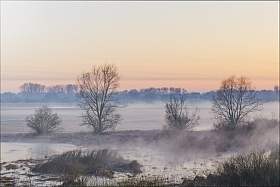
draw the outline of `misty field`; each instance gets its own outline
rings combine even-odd
[[[228,139],[229,135],[220,136],[215,132],[210,131],[213,125],[213,120],[210,113],[211,103],[207,102],[203,103],[191,102],[187,104],[191,110],[198,106],[201,119],[198,126],[193,131],[174,135],[165,134],[161,131],[164,124],[164,103],[151,103],[131,104],[126,108],[119,110],[123,117],[121,125],[117,126],[114,132],[101,135],[91,135],[90,130],[84,126],[80,126],[81,122],[80,116],[82,112],[75,104],[52,104],[48,105],[51,109],[61,117],[64,130],[63,132],[49,135],[35,136],[30,133],[25,121],[25,117],[33,113],[38,108],[45,104],[1,104],[1,180],[12,181],[16,181],[20,185],[61,185],[61,178],[53,174],[40,174],[29,170],[41,161],[70,150],[89,150],[108,149],[116,152],[125,160],[130,161],[137,160],[141,166],[141,174],[137,174],[136,177],[155,177],[160,176],[162,180],[175,184],[180,184],[186,179],[193,179],[197,176],[207,176],[208,173],[214,172],[218,165],[226,159],[239,153],[266,148],[265,149],[269,150],[279,143],[279,126],[265,127],[259,128],[248,138],[245,134],[239,133],[237,138]],[[110,179],[106,177],[89,177],[88,180],[95,181],[94,184],[116,184],[121,181],[133,176],[133,174],[122,172],[114,172],[114,178]],[[279,102],[272,103],[264,103],[262,112],[251,117],[259,117],[272,118],[272,116],[279,116]]]
[[[1,133],[25,133],[29,132],[29,128],[26,125],[25,119],[27,115],[33,114],[36,109],[45,105],[47,105],[62,118],[62,123],[64,127],[64,132],[87,132],[91,129],[79,125],[83,122],[80,117],[83,111],[75,104],[54,104],[22,103],[18,104],[14,103],[1,103]],[[129,104],[128,107],[120,109],[119,111],[123,119],[120,125],[116,127],[115,131],[130,130],[161,130],[164,123],[164,114],[165,116],[164,102],[158,102],[154,103],[145,103]],[[214,121],[211,114],[210,115],[211,102],[187,102],[188,106],[191,110],[197,107],[199,110],[199,114],[201,118],[198,126],[193,129],[195,130],[210,130],[213,126]],[[272,115],[279,116],[279,102],[273,102],[269,103],[265,103],[262,107],[264,109],[260,112],[251,117],[261,116],[271,118]]]

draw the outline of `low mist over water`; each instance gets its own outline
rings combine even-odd
[[[22,133],[29,132],[29,129],[26,125],[25,118],[34,113],[36,109],[45,105],[49,106],[51,109],[61,117],[64,129],[64,132],[87,132],[91,130],[85,126],[81,126],[82,120],[80,117],[83,111],[75,104],[41,104],[21,103],[17,104],[13,103],[1,104],[1,133]],[[119,112],[122,116],[121,124],[116,127],[116,131],[127,130],[154,130],[161,129],[165,122],[164,120],[165,112],[165,102],[157,102],[155,103],[138,103],[130,104],[125,108],[120,109]],[[199,125],[193,129],[195,130],[209,130],[213,127],[214,120],[211,113],[211,102],[188,102],[188,107],[191,111],[198,107],[200,116]],[[270,103],[265,103],[262,107],[262,111],[254,114],[250,117],[261,117],[259,116],[270,118],[274,115],[277,119],[279,115],[279,102],[272,102]]]
[[[65,151],[71,150],[76,148],[76,146],[69,144],[62,144],[42,143],[37,143],[39,144],[31,143],[19,143],[11,142],[7,143],[5,142],[1,142],[1,162],[7,162],[22,159],[26,159],[30,158],[41,159],[47,156],[51,156],[52,154],[56,154],[61,153]]]
[[[205,172],[214,172],[220,163],[231,156],[243,151],[263,149],[269,151],[279,146],[279,122],[274,120],[255,121],[255,127],[248,132],[239,131],[235,134],[234,138],[226,132],[222,133],[218,131],[203,131],[210,130],[213,126],[214,120],[210,112],[212,106],[211,102],[192,102],[188,101],[187,104],[190,112],[196,108],[200,110],[199,114],[201,118],[197,127],[192,132],[188,131],[182,131],[178,133],[169,134],[161,130],[164,124],[165,110],[165,102],[145,103],[138,103],[130,104],[125,108],[120,109],[119,112],[123,118],[120,125],[116,126],[116,132],[99,135],[94,135],[90,133],[93,130],[81,125],[82,121],[80,117],[83,111],[75,104],[48,104],[47,106],[61,117],[65,133],[58,133],[37,136],[29,133],[30,129],[26,125],[25,118],[34,113],[36,109],[40,108],[45,105],[36,103],[30,104],[23,103],[17,104],[1,104],[1,148],[2,176],[9,178],[13,178],[18,177],[17,181],[28,181],[30,173],[35,175],[31,180],[32,184],[57,185],[61,185],[61,179],[58,174],[50,176],[42,174],[35,173],[31,170],[36,164],[40,164],[53,156],[60,154],[66,151],[84,150],[84,151],[105,149],[116,151],[120,157],[124,158],[130,162],[136,160],[141,166],[141,175],[136,175],[136,177],[147,176],[161,176],[169,179],[172,183],[183,184],[186,178],[193,179],[198,175],[205,175]],[[279,102],[262,104],[262,111],[258,112],[251,116],[252,118],[261,117],[271,118],[279,116]],[[105,179],[114,182],[128,178],[127,173],[115,172],[113,179]],[[98,180],[104,180],[104,176],[93,176]],[[10,166],[15,166],[14,170],[9,169]]]

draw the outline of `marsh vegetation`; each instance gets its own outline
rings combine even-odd
[[[40,159],[30,159],[1,163],[1,168],[4,172],[0,182],[4,184],[29,185],[47,184],[46,181],[63,186],[174,186],[213,186],[228,185],[232,186],[265,185],[273,186],[279,184],[279,149],[274,148],[279,146],[279,118],[254,117],[254,112],[259,111],[260,104],[248,78],[242,77],[238,78],[232,77],[223,81],[217,95],[213,97],[212,112],[216,121],[212,127],[204,130],[194,131],[200,124],[201,117],[197,106],[193,103],[186,103],[186,93],[171,94],[168,102],[161,106],[161,112],[162,122],[157,130],[150,130],[114,131],[115,126],[120,123],[120,115],[114,112],[120,107],[115,101],[117,95],[115,91],[118,85],[118,76],[113,68],[111,73],[116,76],[116,80],[112,82],[112,88],[106,81],[112,80],[107,76],[106,65],[103,69],[93,68],[93,72],[82,74],[80,78],[81,84],[82,107],[81,108],[85,115],[82,115],[83,124],[87,123],[91,130],[81,132],[79,127],[73,133],[69,133],[70,124],[66,124],[66,132],[59,132],[61,125],[61,118],[47,107],[38,108],[34,114],[26,118],[26,126],[33,129],[33,134],[28,134],[7,133],[0,137],[7,142],[54,143],[69,143],[82,147],[61,153],[48,155]],[[18,172],[25,172],[24,176],[29,178],[27,183],[20,180],[10,180],[10,176]],[[93,84],[91,89],[85,82],[94,81],[101,84]],[[138,120],[148,122],[146,113]],[[148,108],[142,107],[147,113]],[[72,116],[67,112],[66,117]],[[150,115],[157,116],[156,112]],[[135,119],[131,118],[134,124]],[[154,125],[153,121],[149,124]]]
[[[24,161],[27,164],[11,163],[8,162],[3,164],[1,169],[4,173],[19,170],[21,165],[26,165],[26,171],[31,168],[30,172],[35,176],[31,178],[31,184],[38,184],[38,181],[46,183],[45,179],[50,178],[57,185],[72,186],[70,185],[89,186],[128,186],[132,185],[137,186],[185,186],[189,185],[200,186],[210,185],[219,186],[224,185],[226,181],[238,186],[258,185],[262,184],[271,186],[275,184],[279,183],[278,172],[279,162],[278,137],[279,121],[276,119],[257,118],[246,125],[240,126],[234,130],[228,131],[223,129],[208,131],[169,131],[131,131],[113,132],[101,135],[94,136],[90,133],[79,133],[71,135],[66,132],[64,135],[59,133],[46,136],[33,136],[17,135],[18,141],[43,142],[48,141],[57,143],[70,142],[79,145],[83,145],[84,149],[78,150],[68,151],[38,160]],[[134,169],[128,165],[135,159],[142,173],[133,172]],[[262,175],[264,179],[255,181],[254,177]],[[12,135],[8,137],[4,136],[5,140],[16,139]],[[10,166],[17,166],[18,169],[13,170]],[[16,184],[22,185],[18,180]],[[238,179],[238,184],[233,182]],[[40,178],[37,180],[32,180],[36,178]]]

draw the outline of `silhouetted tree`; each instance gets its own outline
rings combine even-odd
[[[64,88],[67,86],[61,85],[56,85],[48,87],[48,92],[51,93],[66,93],[66,89]]]
[[[20,86],[20,92],[23,93],[31,94],[32,93],[42,93],[46,91],[46,86],[40,84],[34,83],[30,83],[31,82],[27,83],[24,83],[24,84]]]
[[[121,115],[116,113],[116,110],[122,106],[118,101],[116,94],[116,90],[119,86],[120,75],[119,74],[116,67],[113,65],[108,65],[106,64],[101,66],[94,66],[90,72],[85,72],[80,75],[77,80],[77,84],[79,88],[79,105],[85,112],[82,116],[83,120],[83,124],[93,128],[94,133],[100,134],[109,129],[114,129],[116,125],[120,123]]]
[[[67,94],[70,94],[77,93],[78,89],[78,86],[73,84],[68,84],[66,85],[65,86],[65,90]]]
[[[43,107],[36,110],[35,114],[26,117],[27,126],[33,130],[36,134],[47,134],[55,132],[62,130],[61,125],[61,120],[57,114],[53,114],[51,109],[45,106],[43,106]]]
[[[275,85],[273,91],[274,89],[275,93],[279,93],[279,86],[277,85]]]
[[[252,85],[251,81],[247,78],[242,76],[238,78],[234,76],[232,76],[222,81],[220,88],[212,98],[213,104],[211,109],[218,123],[213,126],[216,128],[233,129],[239,124],[244,121],[245,117],[250,113],[260,110],[261,101],[256,98],[256,92]]]
[[[186,104],[185,102],[186,100],[186,95],[182,94],[178,94],[180,95],[171,95],[168,103],[166,103],[165,108],[165,119],[166,125],[164,128],[168,130],[181,130],[185,129],[190,130],[196,126],[197,124],[198,126],[198,119],[199,121],[200,117],[198,114],[199,110],[196,108],[194,112],[190,114]]]

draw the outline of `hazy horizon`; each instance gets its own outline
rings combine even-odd
[[[167,87],[168,89],[172,87],[175,88],[180,88],[185,90],[189,93],[194,93],[199,92],[201,94],[213,91],[217,91],[219,89],[219,85],[216,89],[200,91],[196,90],[188,90],[187,88],[179,87],[170,86],[170,87],[165,86],[161,87],[155,87],[151,86],[151,87],[136,88],[133,88],[133,87],[129,89],[118,89],[117,92],[121,92],[126,90],[128,91],[136,89],[138,91],[140,91],[141,89],[158,88],[160,88]],[[12,91],[2,91],[1,89],[1,94],[8,93],[12,93],[16,94],[21,93],[20,90],[21,89],[16,89],[18,90],[14,92]],[[274,88],[269,88],[271,89],[256,89],[256,91],[269,90],[275,91],[274,90]],[[56,86],[54,85],[44,85],[47,87]],[[33,83],[41,84],[40,82],[30,82]],[[57,85],[62,85],[64,84],[57,83]],[[42,93],[46,93],[48,92],[47,90],[44,92]],[[25,83],[25,82],[21,84],[21,85]],[[71,84],[70,82],[69,84]]]
[[[19,93],[19,86],[26,82],[40,83],[49,86],[59,84],[74,84],[77,78],[82,72],[91,70],[92,66],[107,63],[116,65],[122,77],[119,90],[139,89],[153,87],[181,87],[190,91],[203,92],[218,89],[222,80],[234,75],[239,76],[243,75],[251,79],[257,90],[272,90],[274,85],[279,85],[279,2],[192,2],[188,1],[184,2],[148,2],[144,1],[130,2],[88,1],[84,2],[72,1],[64,2],[45,1],[1,1],[1,93],[8,92]]]

